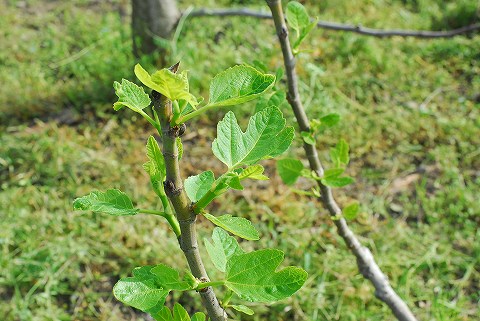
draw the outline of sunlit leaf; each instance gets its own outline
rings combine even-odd
[[[124,193],[117,189],[110,189],[105,192],[98,191],[94,191],[83,197],[75,199],[72,207],[76,210],[89,210],[98,213],[103,213],[115,216],[135,215],[140,211],[136,208],[134,208],[131,199]]]
[[[259,236],[258,232],[249,220],[241,217],[236,217],[229,214],[224,215],[217,217],[207,213],[205,213],[204,216],[213,223],[218,226],[230,232],[235,235],[248,240],[258,240]]]
[[[123,78],[121,83],[115,81],[113,86],[118,97],[118,101],[114,105],[114,109],[118,110],[125,106],[137,112],[142,110],[150,105],[151,101],[148,95],[144,91],[144,89],[129,81]]]
[[[208,239],[204,239],[205,246],[208,253],[210,257],[212,262],[216,268],[222,272],[225,272],[228,259],[235,255],[239,255],[245,252],[239,247],[238,243],[234,237],[230,236],[227,232],[220,228],[214,228],[212,236],[213,244],[208,241]]]
[[[302,174],[304,167],[303,163],[300,160],[289,158],[285,159],[279,160],[277,162],[277,170],[283,182],[287,185],[293,185],[296,181]]]
[[[198,175],[188,177],[185,181],[184,184],[185,191],[192,202],[196,202],[202,198],[211,188],[215,180],[214,173],[211,171],[205,171]]]

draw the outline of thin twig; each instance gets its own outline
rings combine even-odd
[[[369,249],[361,245],[354,233],[349,228],[345,219],[342,218],[333,220],[336,226],[340,235],[356,258],[358,267],[361,274],[373,284],[375,288],[375,293],[377,297],[388,305],[399,321],[415,321],[417,320],[404,301],[398,295],[389,284],[388,279],[383,273],[375,261],[373,256]],[[301,131],[309,131],[309,121],[300,99],[298,88],[298,81],[295,69],[295,61],[288,37],[288,33],[280,0],[265,0],[272,11],[277,33],[281,46],[288,83],[288,93],[287,98],[293,110]],[[332,218],[336,218],[341,217],[342,211],[334,199],[331,188],[318,181],[321,192],[321,196],[320,200],[329,212]],[[323,176],[324,170],[318,156],[315,146],[304,143],[304,147],[309,163],[311,170],[315,171],[319,178]]]
[[[316,27],[329,30],[352,32],[364,35],[379,37],[391,37],[395,36],[406,37],[412,37],[429,39],[436,38],[448,38],[469,33],[480,30],[480,23],[473,24],[456,29],[444,31],[411,30],[391,29],[392,30],[377,29],[365,27],[361,25],[353,25],[324,21],[318,21]],[[265,12],[252,10],[247,8],[229,9],[218,9],[200,8],[189,13],[189,17],[201,17],[205,16],[209,17],[214,16],[243,16],[264,19],[272,19],[272,14]]]

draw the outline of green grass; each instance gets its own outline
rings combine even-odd
[[[0,129],[0,313],[5,321],[84,320],[144,320],[144,315],[117,302],[110,293],[114,283],[138,265],[162,263],[186,267],[174,237],[160,217],[115,218],[71,211],[73,199],[94,189],[121,188],[142,207],[158,207],[141,164],[145,161],[144,146],[151,129],[131,112],[111,113],[113,79],[132,78],[132,57],[127,18],[121,18],[118,13],[129,6],[122,1],[91,1],[59,2],[10,0],[1,4],[0,34],[3,45],[0,50]],[[319,152],[328,167],[328,150],[341,136],[350,142],[352,154],[348,174],[356,178],[356,184],[334,192],[342,205],[356,198],[362,205],[362,214],[350,225],[365,245],[370,248],[395,287],[421,320],[449,321],[475,320],[480,312],[480,230],[479,179],[480,114],[480,36],[433,40],[368,38],[348,33],[315,30],[297,59],[302,98],[311,118],[334,112],[342,114],[342,123],[319,138]],[[242,242],[246,248],[277,247],[286,252],[286,264],[302,265],[310,274],[306,286],[292,298],[268,307],[254,304],[254,317],[236,316],[236,320],[392,320],[391,312],[374,297],[372,286],[359,275],[354,259],[338,236],[326,213],[316,201],[297,195],[281,184],[272,161],[265,162],[270,181],[252,184],[246,191],[229,193],[211,207],[214,214],[232,213],[252,219],[263,235],[259,242]],[[271,22],[240,18],[199,18],[187,21],[169,55],[173,63],[179,59],[189,72],[192,92],[207,96],[209,79],[218,72],[237,63],[262,61],[272,72],[283,64]],[[441,29],[454,27],[453,22],[476,21],[479,12],[477,1],[450,2],[445,6],[439,1],[378,1],[305,2],[322,19],[356,23],[379,28]],[[184,177],[209,168],[220,174],[223,165],[213,159],[209,148],[215,133],[214,123],[225,113],[219,110],[189,125],[185,142]],[[46,119],[70,109],[79,124],[73,128]],[[169,298],[169,304],[177,300],[194,310],[203,310],[196,293]],[[254,109],[254,103],[237,108],[244,124]],[[201,219],[201,238],[210,233],[212,226]],[[289,155],[303,155],[298,138]],[[207,1],[205,6],[228,6],[227,1]],[[293,124],[293,113],[284,109],[288,121]],[[297,188],[310,187],[308,182],[300,181]],[[184,8],[192,3],[183,1],[179,5]]]

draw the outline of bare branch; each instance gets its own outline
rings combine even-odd
[[[388,279],[375,261],[369,249],[361,245],[359,241],[344,219],[342,218],[333,220],[336,226],[340,235],[356,258],[358,267],[361,274],[373,284],[375,288],[375,294],[379,299],[388,305],[399,321],[415,321],[417,320],[404,301],[398,295],[389,284]],[[271,9],[283,55],[285,68],[288,82],[288,93],[287,98],[293,110],[301,131],[309,131],[309,120],[305,112],[299,95],[298,86],[298,81],[295,69],[295,61],[288,37],[288,30],[286,25],[280,0],[266,0],[267,3]],[[342,211],[334,199],[331,188],[318,181],[321,192],[321,197],[320,199],[329,212],[331,217],[336,218],[341,217]],[[323,176],[324,170],[318,156],[315,146],[304,143],[304,147],[309,163],[311,170],[315,171],[319,177]]]
[[[324,21],[318,21],[317,27],[323,29],[338,31],[354,32],[363,35],[378,37],[391,37],[395,36],[406,37],[412,37],[428,39],[437,38],[448,38],[466,34],[480,30],[480,23],[470,25],[455,29],[444,31],[410,30],[393,29],[389,30],[369,28],[361,25],[353,25]],[[243,16],[264,19],[272,19],[272,15],[267,12],[258,11],[247,8],[229,9],[216,9],[200,8],[189,13],[190,17],[237,16]]]

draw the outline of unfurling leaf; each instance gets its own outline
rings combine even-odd
[[[147,151],[147,156],[149,160],[145,163],[143,165],[144,170],[148,173],[153,188],[156,193],[160,195],[165,194],[164,189],[163,182],[165,179],[166,174],[164,158],[159,146],[156,140],[152,135],[148,139],[146,147]]]
[[[258,164],[250,166],[246,168],[241,170],[238,176],[240,180],[240,181],[248,178],[258,180],[268,180],[269,178],[263,174],[264,170],[263,166],[262,166]]]
[[[117,189],[110,189],[105,192],[98,191],[94,191],[83,197],[75,199],[72,207],[76,210],[89,210],[98,213],[103,213],[115,216],[135,215],[140,211],[136,208],[134,208],[131,199],[124,193]]]
[[[300,268],[291,266],[284,268],[277,272],[277,268],[284,258],[283,252],[275,249],[266,249],[233,256],[227,261],[225,285],[242,298],[250,301],[263,302],[268,302],[280,300],[289,297],[299,290],[304,283],[307,277],[307,272]]]
[[[213,223],[218,226],[230,232],[235,235],[248,240],[258,240],[259,236],[258,232],[249,220],[241,217],[235,217],[229,214],[224,215],[217,217],[207,213],[205,213],[204,216]]]
[[[123,78],[121,83],[115,81],[113,86],[118,97],[118,101],[114,105],[114,109],[118,111],[120,109],[124,106],[128,107],[134,111],[138,112],[149,106],[151,102],[149,95],[145,93],[143,88]]]
[[[354,202],[346,206],[342,211],[343,215],[346,219],[351,220],[355,219],[358,214],[359,210],[359,204],[358,202]]]
[[[226,106],[237,105],[254,99],[263,93],[273,85],[275,81],[275,76],[268,74],[264,74],[252,67],[244,65],[239,65],[230,68],[216,75],[211,82],[210,87],[210,94],[208,106]]]
[[[230,305],[228,306],[238,311],[244,313],[248,315],[253,315],[254,313],[254,311],[246,306],[244,305]]]
[[[188,196],[192,202],[196,202],[202,198],[211,188],[215,180],[214,173],[211,171],[205,171],[200,174],[195,176],[191,176],[186,179],[184,183],[185,190]]]
[[[277,170],[283,182],[287,185],[293,185],[296,181],[302,174],[304,167],[303,163],[300,160],[288,158],[287,159],[277,160]]]
[[[287,4],[286,9],[286,18],[288,23],[290,27],[294,29],[298,32],[303,28],[307,27],[310,23],[310,18],[304,6],[300,2],[292,1]]]
[[[345,167],[348,165],[349,161],[349,146],[347,142],[343,139],[341,139],[337,144],[335,147],[330,150],[330,156],[333,163],[338,167]]]
[[[215,156],[230,168],[234,168],[243,165],[251,165],[263,159],[277,156],[284,152],[290,145],[294,136],[294,130],[292,126],[285,127],[286,121],[278,108],[273,107],[269,107],[251,116],[246,132],[243,133],[233,113],[228,111],[223,120],[218,123],[217,130],[217,136],[212,145],[212,149]]]
[[[220,228],[214,228],[212,236],[213,244],[205,238],[204,241],[207,252],[216,268],[222,272],[225,272],[227,262],[232,256],[237,255],[243,254],[244,252],[240,247],[238,243],[234,237],[230,236],[227,232]]]
[[[193,95],[189,93],[189,87],[187,75],[185,71],[179,74],[176,74],[167,69],[162,69],[151,75],[139,64],[136,64],[134,71],[136,76],[144,85],[158,92],[171,100],[184,100],[194,107],[198,104],[197,99]]]

